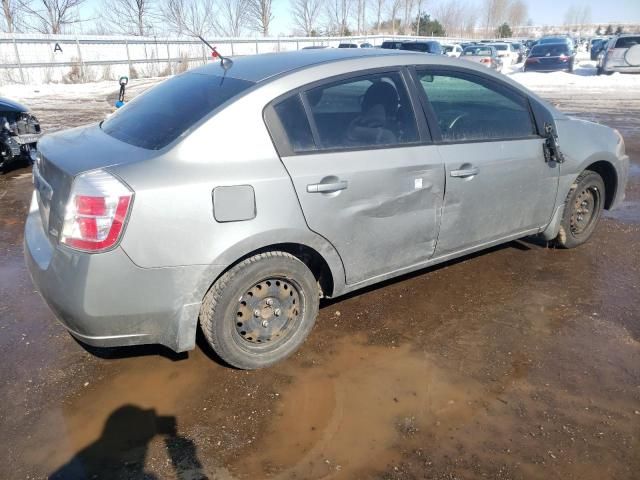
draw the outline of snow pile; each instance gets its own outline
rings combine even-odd
[[[610,91],[624,89],[638,97],[640,96],[640,74],[629,74],[615,73],[611,75],[596,75],[596,61],[582,61],[576,64],[573,73],[565,72],[523,72],[521,65],[510,72],[505,72],[511,78],[534,91],[554,90],[564,88],[568,93],[586,90],[591,91]]]

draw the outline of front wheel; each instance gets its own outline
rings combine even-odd
[[[574,182],[567,196],[559,233],[555,240],[556,244],[563,248],[574,248],[589,240],[600,218],[604,206],[605,186],[601,176],[596,172],[585,170]]]
[[[266,252],[249,258],[232,267],[216,281],[204,298],[200,314],[200,322],[204,335],[215,352],[227,363],[240,369],[256,369],[269,366],[289,356],[302,344],[313,327],[319,309],[319,289],[315,277],[306,265],[296,257],[284,252]]]

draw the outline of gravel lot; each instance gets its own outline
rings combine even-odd
[[[624,136],[633,167],[624,207],[605,216],[590,244],[571,251],[554,250],[535,242],[514,242],[323,304],[317,326],[300,352],[281,364],[265,371],[243,372],[221,366],[201,338],[190,355],[177,355],[158,347],[109,350],[93,356],[76,343],[55,320],[32,286],[22,259],[22,228],[31,192],[30,171],[22,167],[0,177],[0,347],[3,352],[0,383],[0,479],[53,478],[281,479],[360,478],[389,479],[525,478],[530,479],[637,479],[640,471],[640,89],[634,88],[640,77],[611,76],[602,81],[584,71],[584,75],[514,76],[570,114],[618,128]],[[1,89],[28,103],[48,131],[99,120],[112,109],[116,83],[69,87],[59,86]],[[140,80],[132,94],[155,82]]]

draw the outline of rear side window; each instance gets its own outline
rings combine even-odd
[[[253,82],[227,77],[223,77],[193,73],[186,73],[163,82],[131,101],[102,123],[101,127],[105,133],[124,142],[147,149],[156,150],[164,147],[176,139],[196,123],[219,106],[253,85]]]
[[[415,117],[405,85],[399,73],[384,73],[367,75],[311,89],[305,93],[317,132],[320,149],[335,149],[357,147],[389,146],[419,141]]]
[[[527,100],[515,93],[478,77],[455,73],[439,74],[431,74],[425,71],[418,71],[418,77],[437,118],[443,141],[475,141],[524,138],[536,134]]]
[[[632,37],[622,37],[617,39],[615,46],[615,48],[631,48],[632,46],[640,44],[640,36],[634,36]]]
[[[278,116],[288,138],[290,145],[294,152],[306,151],[315,149],[315,145],[313,137],[304,108],[298,95],[294,95],[276,105],[274,108]]]

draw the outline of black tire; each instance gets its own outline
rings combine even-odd
[[[562,248],[574,248],[587,242],[591,236],[600,218],[604,205],[605,193],[605,186],[600,174],[586,169],[573,183],[567,196],[559,233],[555,240],[555,244]]]
[[[256,255],[241,262],[230,269],[217,280],[205,296],[200,313],[200,322],[203,333],[211,346],[221,359],[233,366],[242,369],[257,369],[270,366],[292,354],[304,341],[314,325],[319,306],[319,287],[314,276],[307,266],[297,258],[285,252],[274,251]]]
[[[601,76],[603,72],[601,67],[599,66],[597,66],[596,72],[599,77],[600,74]]]

